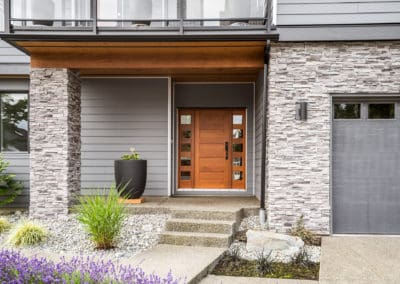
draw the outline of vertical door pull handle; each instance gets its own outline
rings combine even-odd
[[[228,152],[229,154],[229,143],[227,142],[225,142],[225,152],[226,156],[225,157],[227,161],[229,157],[229,156]]]

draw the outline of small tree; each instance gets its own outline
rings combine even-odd
[[[15,175],[13,174],[5,173],[5,172],[9,165],[9,162],[6,162],[1,154],[0,155],[0,206],[13,202],[18,195],[22,192],[23,187],[22,183],[15,180]]]

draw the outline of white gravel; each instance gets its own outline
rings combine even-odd
[[[117,247],[111,250],[96,250],[94,245],[90,240],[89,236],[85,231],[83,227],[76,219],[76,215],[71,214],[65,217],[43,222],[37,221],[45,227],[49,232],[49,237],[45,242],[37,246],[29,247],[29,252],[35,254],[39,254],[45,250],[59,253],[76,254],[99,257],[105,257],[109,259],[117,259],[123,257],[131,257],[158,244],[159,235],[164,229],[168,215],[128,215],[124,221],[121,233],[116,243]],[[15,224],[22,219],[27,218],[27,214],[18,214],[8,215],[3,216],[13,224]],[[7,232],[0,235],[0,247],[11,248],[6,242],[8,235]]]
[[[245,259],[252,260],[256,260],[260,255],[253,252],[247,251],[246,247],[246,243],[235,240],[230,247],[229,251],[231,253],[237,250],[240,256]],[[255,230],[268,230],[267,225],[260,225],[259,218],[258,216],[252,216],[242,220],[241,225],[240,223],[239,231],[248,230],[250,229]],[[303,246],[306,252],[310,261],[315,262],[320,262],[321,247],[317,246]],[[283,255],[278,252],[273,252],[270,257],[273,261],[280,262],[289,262],[292,260],[287,256]]]

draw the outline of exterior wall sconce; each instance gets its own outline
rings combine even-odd
[[[296,111],[295,118],[296,120],[305,121],[307,120],[307,107],[308,103],[306,102],[296,102],[295,109],[296,107]]]

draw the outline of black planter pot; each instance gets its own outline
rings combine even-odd
[[[147,160],[116,160],[114,164],[115,176],[116,185],[123,188],[125,186],[124,190],[123,195],[130,199],[135,199],[141,197],[145,189],[147,177]]]

